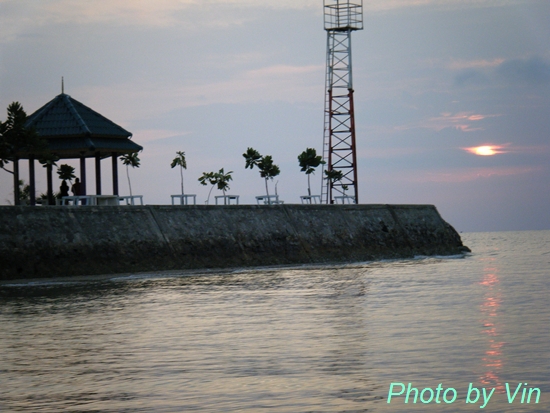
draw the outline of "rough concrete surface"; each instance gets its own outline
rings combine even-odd
[[[468,250],[462,243],[459,234],[441,218],[433,205],[237,205],[233,206],[54,206],[48,207],[0,206],[0,280],[185,269],[220,268],[288,264],[364,261],[387,258],[404,258],[419,255],[446,255],[459,254]]]

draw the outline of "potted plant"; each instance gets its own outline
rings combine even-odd
[[[62,182],[59,193],[58,198],[62,198],[65,196],[69,196],[69,187],[65,181],[69,180],[72,186],[72,179],[76,178],[75,173],[74,175],[75,168],[67,164],[62,164],[57,168],[57,173]]]

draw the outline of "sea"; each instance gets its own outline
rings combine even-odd
[[[126,274],[97,277],[11,281],[0,283],[0,412],[260,412],[287,413],[340,412],[550,412],[550,231],[461,233],[464,244],[473,251],[464,255],[328,265],[256,268],[209,271]]]

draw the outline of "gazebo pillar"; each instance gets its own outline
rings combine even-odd
[[[117,154],[113,152],[112,155],[112,171],[113,195],[119,196],[118,185],[118,164],[117,162],[118,158]]]
[[[19,186],[19,158],[15,157],[13,161],[14,165],[13,167],[14,189],[14,205],[20,205]]]
[[[86,159],[83,155],[80,158],[80,195],[85,195],[87,194],[86,187]]]
[[[36,204],[36,199],[35,178],[35,169],[34,160],[35,160],[33,155],[32,154],[29,158],[29,178],[30,198],[30,202],[29,202],[31,206],[35,206]]]
[[[95,162],[96,182],[96,195],[101,195],[101,159],[100,154],[98,151],[95,156]]]
[[[47,191],[48,205],[55,205],[53,193],[53,188],[52,169],[52,164],[48,162],[47,167]]]

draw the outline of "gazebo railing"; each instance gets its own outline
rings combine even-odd
[[[119,205],[123,203],[122,205],[138,205],[139,200],[139,205],[143,205],[143,196],[141,195],[126,196],[110,195],[82,195],[80,196],[65,196],[58,200],[58,204],[65,206],[69,205],[78,206],[92,206]]]
[[[89,195],[84,195],[82,196],[66,196],[62,197],[60,201],[61,205],[65,206],[66,205],[91,205],[92,203],[91,196]]]

